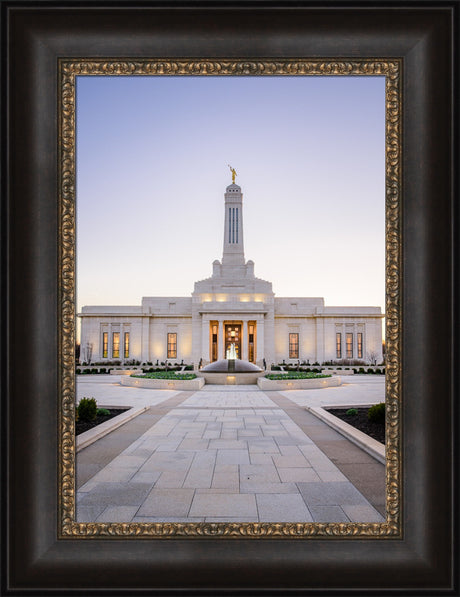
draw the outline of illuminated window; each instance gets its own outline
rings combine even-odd
[[[336,333],[336,358],[341,359],[342,357],[342,334],[340,333]]]
[[[212,328],[211,333],[212,336],[211,341],[211,358],[212,362],[216,361],[218,357],[218,324],[212,324]]]
[[[103,345],[102,356],[103,358],[107,358],[108,356],[108,332],[103,332],[102,337],[102,347]]]
[[[167,358],[177,358],[177,333],[168,333],[167,336]]]
[[[299,358],[299,334],[297,333],[290,333],[289,336],[289,358]]]
[[[125,332],[124,335],[124,358],[129,358],[129,336],[130,336],[129,332]]]
[[[248,326],[248,359],[251,363],[255,361],[255,326],[253,323],[249,323]]]
[[[357,336],[357,357],[361,359],[363,358],[363,333],[358,333]]]
[[[113,335],[112,342],[112,358],[119,358],[120,354],[120,333],[118,332],[113,332],[112,337]]]
[[[352,358],[353,356],[353,333],[346,333],[346,358]]]

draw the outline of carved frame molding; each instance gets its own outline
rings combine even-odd
[[[58,109],[59,203],[59,372],[60,399],[58,424],[59,428],[59,538],[98,538],[103,537],[164,538],[205,537],[286,539],[315,537],[350,538],[402,538],[402,450],[401,443],[402,415],[401,392],[402,351],[401,298],[402,276],[401,199],[402,177],[402,59],[280,59],[237,60],[233,59],[80,59],[59,59]],[[75,111],[75,77],[88,75],[225,76],[347,76],[384,76],[386,80],[385,184],[386,188],[386,430],[386,521],[382,523],[81,523],[75,522],[75,382],[74,350],[76,333],[75,317],[76,271]]]

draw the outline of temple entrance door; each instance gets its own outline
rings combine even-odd
[[[233,342],[234,343],[236,352],[237,358],[241,359],[241,324],[225,324],[225,357],[226,359],[227,351]]]

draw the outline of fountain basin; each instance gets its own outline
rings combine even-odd
[[[200,370],[196,372],[197,376],[204,378],[207,384],[226,385],[242,385],[257,384],[258,378],[265,375],[265,371],[259,367],[250,362],[238,359],[222,359],[207,365]]]

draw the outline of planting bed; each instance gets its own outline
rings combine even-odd
[[[345,422],[373,438],[381,443],[385,444],[385,423],[376,423],[369,421],[367,413],[368,413],[369,408],[355,408],[358,411],[356,415],[347,415],[346,412],[348,408],[344,409],[325,409],[330,413]]]
[[[75,432],[77,436],[82,433],[87,431],[106,421],[107,421],[129,409],[123,409],[107,409],[110,413],[110,415],[97,415],[96,419],[92,421],[80,421],[76,422],[76,430]]]

